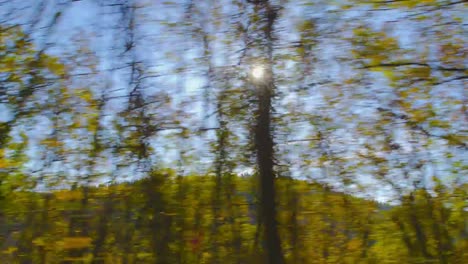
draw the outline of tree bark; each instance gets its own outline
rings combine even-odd
[[[263,84],[259,86],[257,122],[255,137],[257,160],[257,164],[259,172],[260,184],[260,210],[264,225],[264,244],[266,251],[266,263],[271,264],[282,264],[284,261],[282,254],[281,244],[277,228],[276,215],[276,203],[274,165],[273,159],[274,155],[273,140],[271,133],[271,90],[269,84]]]
[[[276,201],[275,184],[274,161],[274,145],[272,133],[271,119],[272,101],[274,85],[273,70],[273,26],[277,16],[277,12],[270,4],[268,0],[252,2],[259,8],[257,10],[263,9],[264,21],[266,24],[264,28],[264,32],[266,43],[266,50],[267,58],[266,73],[264,80],[256,80],[258,105],[256,118],[255,137],[255,144],[260,184],[260,208],[261,218],[263,222],[263,245],[265,250],[264,259],[266,264],[283,264],[285,261],[282,252],[281,241],[279,236],[276,218]]]

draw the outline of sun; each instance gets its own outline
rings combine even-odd
[[[260,66],[254,66],[252,70],[252,76],[256,79],[261,79],[263,78],[265,74],[265,70],[264,67]]]

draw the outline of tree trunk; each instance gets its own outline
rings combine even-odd
[[[281,264],[285,263],[282,252],[281,243],[278,231],[276,219],[276,202],[275,185],[274,162],[274,146],[272,134],[271,117],[272,101],[274,85],[273,70],[273,26],[278,13],[270,4],[267,0],[253,2],[259,10],[263,9],[264,22],[267,24],[263,27],[265,37],[267,61],[265,79],[260,81],[256,84],[258,100],[257,116],[255,132],[255,145],[257,157],[257,165],[259,173],[260,187],[260,208],[261,218],[263,222],[263,239],[265,251],[265,263],[270,264]]]
[[[273,145],[273,139],[271,133],[271,84],[259,85],[259,90],[257,120],[257,124],[255,132],[255,138],[257,157],[257,164],[259,172],[260,186],[260,211],[264,226],[264,244],[266,251],[266,263],[271,264],[282,264],[284,261],[282,254],[281,244],[277,228],[276,215],[276,198],[274,181],[275,181],[273,156],[274,152]]]

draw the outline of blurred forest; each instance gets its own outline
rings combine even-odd
[[[338,263],[468,263],[468,43],[468,1],[455,0],[0,0],[0,263],[158,263],[260,263],[269,264]]]

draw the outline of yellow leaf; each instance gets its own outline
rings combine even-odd
[[[65,72],[65,66],[61,63],[59,62],[57,58],[53,58],[49,57],[46,62],[46,64],[49,70],[53,73],[57,75],[63,75]]]
[[[11,165],[10,163],[5,156],[4,150],[2,149],[0,149],[0,169],[7,168]]]
[[[83,195],[81,191],[71,190],[63,190],[59,191],[53,192],[57,200],[65,200],[63,201],[72,200],[77,200],[82,199],[82,195]]]
[[[41,143],[42,144],[52,148],[59,147],[63,146],[63,142],[58,141],[53,139],[44,139],[46,140],[42,140]]]
[[[382,70],[382,72],[386,78],[392,81],[396,78],[394,78],[395,76],[394,71],[390,69],[386,69]]]
[[[428,117],[427,111],[423,109],[413,110],[413,117],[416,122],[421,122],[425,121]]]
[[[449,128],[450,128],[450,123],[446,121],[440,120],[431,120],[430,122],[429,120],[429,125],[432,127]]]
[[[76,249],[89,247],[91,245],[92,239],[89,237],[67,237],[62,240],[57,242],[57,246],[63,249]]]
[[[35,245],[38,246],[44,246],[45,244],[45,242],[43,238],[41,237],[39,237],[35,239],[31,242]]]
[[[93,94],[90,90],[86,89],[78,89],[76,92],[77,95],[86,102],[91,103],[93,100]]]
[[[0,159],[0,169],[8,168],[10,165],[10,163],[5,159]]]
[[[349,242],[347,246],[349,251],[359,250],[359,249],[361,246],[362,242],[358,239],[353,239],[350,241]]]
[[[407,92],[412,93],[418,93],[419,92],[419,88],[417,87],[413,87],[407,90],[409,91]]]
[[[18,249],[15,247],[8,247],[7,249],[2,252],[6,254],[11,254],[15,253]]]
[[[428,67],[418,67],[416,68],[411,68],[408,72],[409,75],[412,76],[419,78],[426,78],[430,77],[431,73],[431,69]]]

